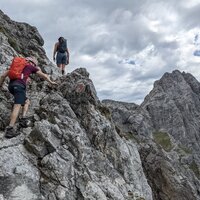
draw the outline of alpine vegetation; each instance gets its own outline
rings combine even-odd
[[[110,100],[100,101],[88,71],[84,68],[79,68],[66,75],[61,73],[59,68],[49,61],[43,48],[44,42],[36,28],[24,23],[20,23],[13,21],[0,10],[0,74],[9,69],[14,57],[35,58],[38,62],[39,70],[46,76],[37,76],[38,72],[30,74],[29,81],[26,86],[26,97],[31,100],[26,115],[26,119],[22,124],[23,111],[19,110],[14,127],[17,134],[12,137],[6,137],[6,128],[10,122],[10,117],[13,106],[13,95],[8,91],[9,78],[6,76],[0,90],[0,200],[7,200],[107,200],[187,200],[200,199],[200,145],[200,83],[190,74],[175,70],[171,73],[165,73],[161,79],[155,82],[153,90],[147,95],[141,105]]]

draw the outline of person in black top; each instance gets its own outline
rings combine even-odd
[[[68,65],[69,63],[69,51],[67,47],[67,43],[66,39],[62,38],[64,37],[59,37],[58,40],[59,41],[55,43],[54,48],[53,54],[53,58],[54,62],[56,60],[57,67],[58,66],[61,70],[63,76],[65,72],[65,65]]]

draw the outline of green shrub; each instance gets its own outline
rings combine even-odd
[[[186,154],[192,154],[192,150],[191,150],[188,148],[182,145],[178,145],[179,148]]]
[[[102,115],[103,115],[109,120],[111,120],[111,113],[109,109],[110,108],[105,107],[107,106],[100,105],[98,108]]]
[[[18,52],[19,52],[19,48],[17,44],[16,40],[9,37],[8,40],[8,41],[11,46],[12,48],[13,46],[13,50],[14,49]]]
[[[167,133],[159,131],[155,132],[153,134],[154,139],[157,144],[161,145],[164,150],[168,152],[172,150],[173,146],[170,139],[169,135]]]
[[[195,161],[191,161],[193,162],[189,165],[189,167],[194,173],[199,180],[200,178],[200,173],[199,168]]]
[[[4,34],[5,36],[6,33],[4,28],[2,27],[0,27],[0,32]]]

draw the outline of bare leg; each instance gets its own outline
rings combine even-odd
[[[22,117],[25,117],[28,110],[30,104],[30,100],[28,99],[25,101],[25,105],[23,106]]]
[[[14,129],[14,126],[16,122],[17,118],[19,115],[20,110],[21,108],[21,104],[14,104],[14,106],[11,114],[9,126],[7,128],[6,126],[5,135],[6,138],[10,138],[15,137],[20,134],[20,132],[16,132]]]
[[[10,121],[9,127],[10,126],[14,127],[12,126],[14,126],[18,116],[21,108],[21,104],[14,104],[14,106],[11,114]]]
[[[62,64],[62,70],[65,70],[65,64]]]
[[[57,64],[57,66],[61,71],[62,69],[62,64]]]
[[[65,70],[65,64],[60,65],[62,66],[62,73],[64,76]]]
[[[64,75],[65,71],[65,64],[59,64],[57,65],[61,71],[62,75]]]

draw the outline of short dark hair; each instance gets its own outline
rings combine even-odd
[[[64,36],[63,38],[62,36],[58,38],[59,43],[60,42],[64,40]]]

